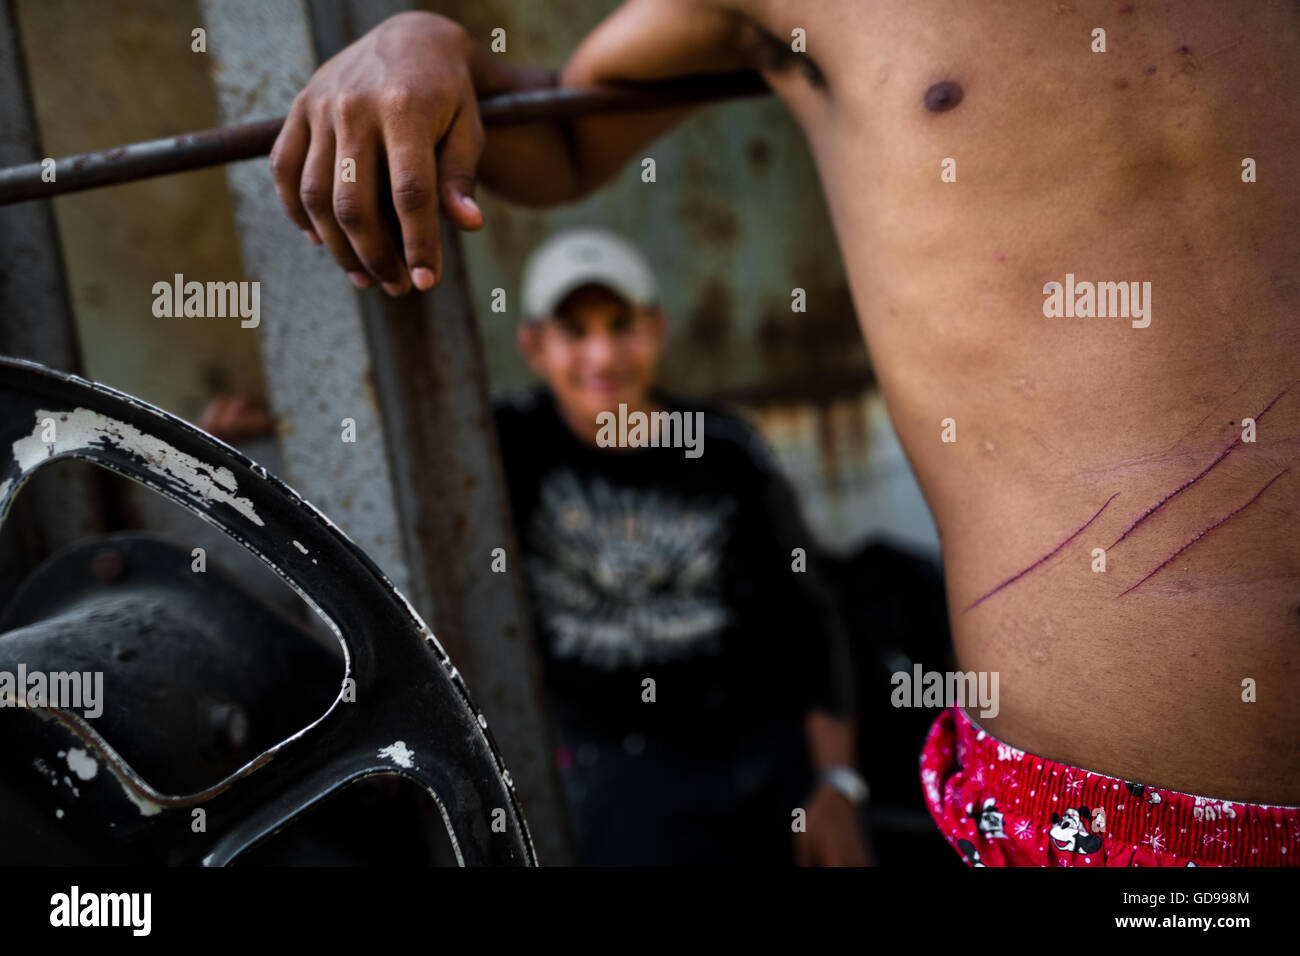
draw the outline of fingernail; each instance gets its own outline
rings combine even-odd
[[[399,283],[383,283],[383,290],[394,298],[401,295],[403,291],[403,286]]]
[[[414,286],[421,291],[426,291],[435,285],[435,278],[433,273],[430,269],[423,267],[418,267],[412,270],[411,275]]]
[[[323,244],[317,234],[312,230],[303,230],[304,234],[313,244],[320,245]]]
[[[369,288],[373,285],[373,281],[370,276],[360,271],[348,272],[348,276],[357,287],[363,289]]]
[[[462,195],[460,198],[461,205],[470,212],[478,213],[482,214],[480,208],[474,199],[467,195]]]

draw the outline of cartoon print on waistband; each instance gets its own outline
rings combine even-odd
[[[1150,804],[1159,804],[1163,801],[1160,793],[1152,788],[1131,782],[1125,781],[1125,787],[1133,796],[1145,799]]]
[[[965,808],[966,815],[970,818],[975,820],[979,832],[991,838],[1006,838],[1003,826],[1004,821],[1003,813],[996,808],[995,799],[991,797],[986,799],[978,812],[974,810],[972,803],[968,803]]]
[[[965,861],[975,867],[982,867],[987,868],[986,864],[981,862],[980,855],[971,842],[963,838],[957,841],[958,847]]]
[[[1063,817],[1056,813],[1052,814],[1052,826],[1049,833],[1053,845],[1060,851],[1081,854],[1096,853],[1102,846],[1101,838],[1089,832],[1084,821],[1092,819],[1092,811],[1085,806],[1067,809]]]

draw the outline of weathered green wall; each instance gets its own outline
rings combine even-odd
[[[215,391],[263,392],[254,329],[240,329],[238,319],[155,318],[151,286],[178,273],[195,280],[243,280],[224,173],[210,169],[55,198],[54,209],[87,374],[189,418],[196,417]],[[46,155],[55,157],[214,126],[217,122],[207,55],[190,52],[190,31],[201,23],[192,0],[131,0],[121,3],[93,3],[82,0],[19,0],[18,11],[36,115]]]

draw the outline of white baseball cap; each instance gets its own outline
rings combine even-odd
[[[522,299],[524,315],[528,321],[540,321],[550,316],[567,295],[584,285],[593,284],[606,287],[632,305],[640,307],[654,305],[657,301],[657,284],[648,260],[635,246],[613,232],[597,228],[576,228],[557,233],[533,252],[524,269]]]

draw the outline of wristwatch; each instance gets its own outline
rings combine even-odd
[[[837,790],[856,807],[865,803],[869,797],[869,785],[855,769],[846,765],[833,765],[822,769],[820,776],[821,783],[830,785]]]

